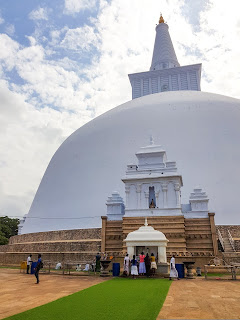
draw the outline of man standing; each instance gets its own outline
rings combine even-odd
[[[39,273],[40,269],[42,266],[41,254],[38,254],[38,258],[37,265],[35,269],[35,276],[37,280],[36,284],[39,284]]]
[[[170,275],[169,280],[173,279],[171,278],[175,278],[179,279],[178,277],[178,273],[175,266],[175,257],[173,254],[172,257],[170,261]]]
[[[30,266],[32,262],[32,257],[31,259],[32,255],[30,254],[27,259],[27,274],[29,274],[29,272]]]
[[[101,256],[99,252],[96,256],[96,270],[95,268],[96,272],[100,272],[100,268],[101,268],[100,264]]]

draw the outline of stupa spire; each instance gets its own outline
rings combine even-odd
[[[153,54],[151,68],[150,66],[150,71],[171,68],[180,66],[177,59],[173,45],[171,39],[168,29],[168,26],[164,21],[162,14],[160,14],[159,24],[156,27],[156,35]]]
[[[188,65],[184,66],[180,66],[176,56],[175,52],[168,29],[169,28],[161,13],[160,15],[159,22],[156,27],[156,35],[150,71],[131,74],[129,76],[132,88],[132,97],[133,99],[148,95],[167,91],[190,90],[200,91],[201,73],[201,64]]]

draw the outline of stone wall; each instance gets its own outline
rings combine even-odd
[[[41,252],[43,260],[54,264],[58,262],[65,262],[80,263],[80,264],[92,262],[95,258],[96,253],[100,251],[101,243],[101,228],[94,229],[87,229],[65,230],[35,233],[20,235],[11,237],[8,245],[0,246],[0,264],[5,265],[20,265],[21,261],[25,261],[31,252],[33,261],[37,261],[37,254]]]
[[[16,243],[18,244],[8,245],[8,246],[6,251],[10,253],[11,252],[33,252],[33,253],[37,252],[41,253],[42,252],[82,252],[86,251],[90,252],[94,251],[95,252],[99,250],[98,247],[100,245],[101,241],[100,239],[92,239],[94,240],[74,241],[69,241],[65,242],[65,241],[50,242],[46,241],[38,242]]]
[[[68,230],[64,230],[45,232],[33,233],[20,235],[11,237],[9,243],[9,244],[20,243],[44,241],[57,241],[72,240],[93,239],[101,239],[101,228],[96,228],[94,229],[82,229]]]
[[[239,252],[240,252],[240,239],[238,240],[234,240],[235,248],[236,251]]]
[[[88,253],[84,252],[80,253],[76,252],[66,253],[52,253],[54,252],[49,253],[43,252],[42,254],[42,258],[45,265],[46,267],[50,262],[53,267],[59,262],[63,263],[62,264],[66,263],[81,264],[91,263],[95,260],[96,252],[92,253]],[[28,256],[29,256],[29,253],[0,253],[0,265],[7,266],[20,266],[20,265],[22,261],[26,261]],[[32,261],[37,261],[37,258],[38,254],[33,252],[32,257]]]
[[[11,237],[8,245],[4,245],[0,246],[0,264],[5,265],[20,265],[21,261],[26,261],[28,255],[32,253],[34,262],[37,258],[37,254],[41,253],[44,261],[49,261],[53,263],[62,262],[85,263],[93,261],[97,252],[100,251],[101,243],[101,227],[94,229],[87,229],[65,230],[48,232],[44,232],[27,234]],[[209,262],[212,258],[212,246],[206,248],[206,244],[210,246],[210,238],[205,239],[202,230],[203,221],[201,221],[201,231],[196,229],[196,227],[186,226],[190,230],[185,230],[185,225],[181,220],[170,223],[169,218],[163,223],[162,218],[155,219],[149,217],[149,223],[153,225],[157,229],[164,230],[170,242],[167,252],[168,260],[172,252],[176,253],[176,260],[178,263],[190,258],[185,254],[186,250],[186,240],[187,242],[187,250],[192,256],[199,266]],[[129,232],[137,229],[144,223],[144,219],[140,217],[139,221],[135,221],[133,226],[131,219],[124,221],[124,228],[122,228],[122,222],[108,223],[106,231],[106,250],[110,253],[114,251],[116,257],[119,255],[120,260],[124,251],[123,240]],[[240,252],[240,226],[215,226],[222,231],[229,229],[235,241],[236,250]],[[199,249],[192,246],[196,243]],[[205,230],[205,233],[209,234],[209,230]],[[191,234],[191,229],[194,234],[194,238]],[[201,247],[198,242],[201,241]],[[200,238],[196,237],[200,234]]]
[[[240,225],[216,225],[216,229],[220,231],[223,234],[227,232],[227,230],[229,230],[233,238],[240,238]]]
[[[2,252],[6,252],[8,247],[8,245],[0,245],[0,254]]]

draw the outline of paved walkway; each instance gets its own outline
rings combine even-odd
[[[0,269],[0,319],[13,315],[44,304],[84,289],[106,280],[99,277],[85,276],[69,276],[42,274],[40,272],[40,285],[35,285],[36,279],[34,275],[29,275],[19,272],[19,270],[9,269]]]
[[[240,282],[211,280],[207,281],[201,279],[189,280],[173,281],[167,297],[160,313],[157,319],[240,319]],[[19,270],[9,269],[0,269],[0,319],[33,308],[89,287],[106,280],[99,277],[85,276],[68,276],[45,274],[40,274],[40,284],[36,286],[34,275],[30,275],[19,273]]]
[[[184,279],[179,281],[173,281],[167,297],[159,314],[157,320],[162,319],[240,319],[240,281],[208,280],[201,279],[189,280]]]

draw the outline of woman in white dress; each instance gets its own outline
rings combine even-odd
[[[131,261],[131,274],[134,280],[135,276],[139,275],[138,274],[137,263],[136,257],[135,259],[135,255],[133,255],[133,259]]]
[[[124,275],[125,273],[128,277],[129,273],[129,268],[130,260],[128,255],[127,253],[124,259]]]
[[[175,256],[173,255],[170,261],[170,275],[169,280],[171,280],[173,278],[179,279],[178,277],[178,273],[175,266]]]

